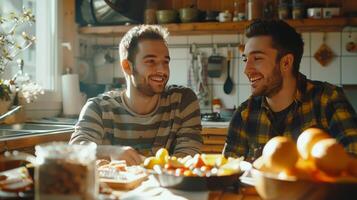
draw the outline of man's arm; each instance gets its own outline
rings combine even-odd
[[[228,129],[228,133],[224,149],[223,150],[223,154],[227,157],[231,156],[233,157],[246,156],[247,154],[248,148],[247,144],[248,144],[247,140],[247,136],[243,130],[242,126],[243,122],[242,117],[242,107],[240,106],[235,112],[232,118]]]
[[[88,101],[83,108],[80,115],[78,122],[75,127],[75,131],[72,135],[69,144],[84,144],[93,143],[97,144],[97,157],[102,158],[120,160],[125,160],[128,165],[137,165],[142,163],[143,157],[138,154],[136,150],[128,146],[123,146],[101,145],[103,142],[104,133],[104,129],[102,117],[102,113],[97,103],[93,101]]]
[[[97,144],[102,144],[102,142],[104,135],[104,130],[102,118],[102,113],[100,109],[98,104],[93,101],[88,101],[84,106],[81,111],[78,122],[75,126],[75,132],[73,133],[69,142],[71,144],[85,142],[93,142]]]
[[[201,153],[201,147],[203,142],[201,132],[202,129],[199,105],[197,98],[193,91],[187,88],[183,94],[179,108],[180,110],[180,116],[178,116],[181,120],[181,126],[176,135],[176,140],[174,144],[175,145],[173,154],[176,156],[181,157],[188,155],[193,155],[197,153]]]
[[[343,144],[347,152],[352,154],[357,155],[357,117],[356,113],[351,105],[348,101],[342,89],[337,86],[337,89],[332,91],[332,94],[324,97],[328,101],[326,109],[326,115],[328,119],[330,135],[331,133],[339,142]]]

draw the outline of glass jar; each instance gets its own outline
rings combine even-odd
[[[68,145],[67,143],[57,142],[55,143],[49,143],[36,146],[36,161],[37,165],[35,168],[35,187],[36,199],[73,199],[88,200],[96,199],[98,192],[97,176],[95,168],[96,152],[96,144],[88,145]]]
[[[212,101],[212,111],[215,113],[220,113],[222,105],[222,104],[220,99],[216,97],[214,97]]]
[[[263,1],[261,0],[248,0],[247,3],[247,11],[246,11],[248,18],[248,20],[252,20],[262,18],[263,14]]]
[[[158,4],[156,0],[147,0],[146,3],[146,7],[144,13],[144,23],[147,24],[156,24],[157,22],[156,13],[158,6]]]
[[[303,17],[304,10],[303,9],[303,4],[297,1],[298,2],[293,2],[292,11],[292,19],[302,19]]]

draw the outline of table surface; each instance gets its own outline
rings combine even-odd
[[[181,190],[171,189],[160,187],[159,182],[153,177],[155,176],[150,175],[147,180],[143,182],[140,186],[132,190],[126,191],[113,191],[112,196],[120,199],[138,199],[142,198],[149,199],[158,199],[181,200],[235,200],[261,200],[261,199],[254,189],[254,187],[248,186],[241,187],[239,191],[228,190],[226,191],[196,191],[198,192],[190,191],[185,191]],[[101,199],[106,199],[109,197],[101,195]]]

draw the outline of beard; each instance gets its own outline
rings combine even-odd
[[[283,84],[283,78],[281,72],[279,68],[279,65],[276,65],[273,70],[272,73],[267,76],[266,79],[267,80],[265,85],[261,86],[261,88],[255,91],[253,91],[252,95],[255,96],[265,96],[270,98],[271,97],[278,93],[282,88]]]
[[[147,96],[154,96],[163,92],[167,83],[167,79],[166,81],[163,85],[162,87],[155,87],[149,84],[149,81],[143,76],[139,74],[135,68],[134,67],[133,74],[134,78],[133,85],[138,91]],[[166,76],[165,77],[166,79]]]

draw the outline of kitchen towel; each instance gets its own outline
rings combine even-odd
[[[82,97],[81,96],[79,86],[79,81],[78,74],[64,74],[66,75],[62,75],[62,95],[63,109],[63,113],[65,116],[78,115],[80,112],[83,105]]]

